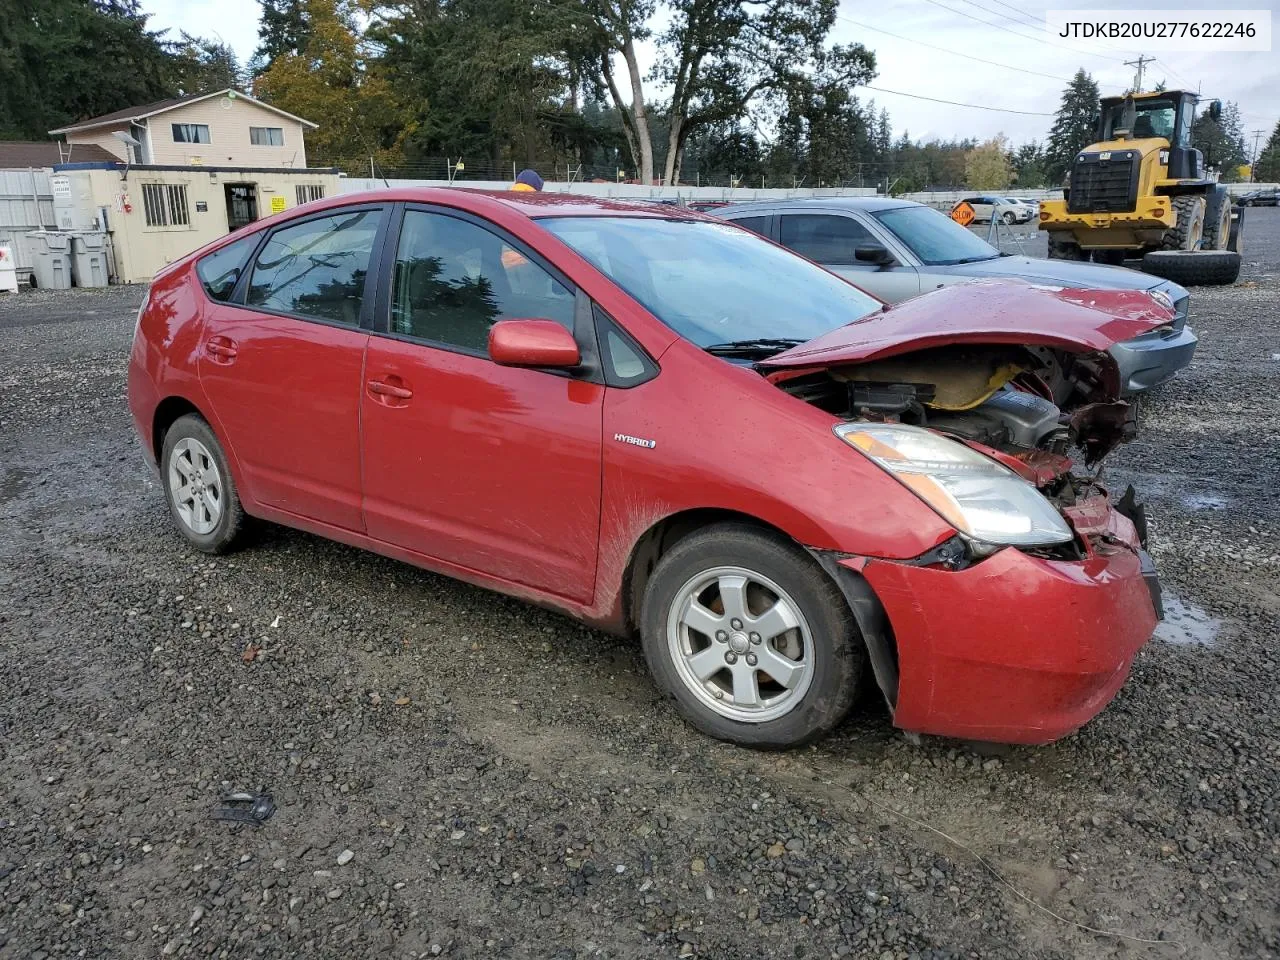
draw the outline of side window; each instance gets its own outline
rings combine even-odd
[[[249,257],[261,237],[255,234],[231,243],[196,262],[196,270],[206,293],[212,299],[223,302],[230,298]]]
[[[780,240],[782,244],[818,263],[827,264],[853,264],[857,262],[854,253],[858,246],[877,246],[881,245],[861,223],[849,217],[831,215],[806,214],[802,215],[782,215],[780,227]]]
[[[359,325],[369,261],[382,214],[378,208],[346,211],[284,227],[273,232],[256,260],[247,296],[247,305],[353,326]]]
[[[761,216],[759,217],[747,217],[737,218],[730,221],[735,224],[763,236],[768,236],[769,216]]]
[[[608,386],[625,388],[639,385],[656,376],[658,369],[653,362],[597,305],[593,309],[598,340],[601,347],[603,369]]]
[[[554,320],[573,332],[575,294],[524,254],[485,228],[455,217],[415,210],[406,210],[399,240],[393,285],[391,332],[483,352],[487,347],[489,329],[497,321],[518,318],[538,318]]]

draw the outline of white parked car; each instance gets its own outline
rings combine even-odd
[[[1025,223],[1031,220],[1036,214],[1031,207],[1011,199],[993,195],[971,195],[963,198],[960,202],[966,202],[972,207],[976,215],[974,223],[990,223],[993,217],[1009,225]]]

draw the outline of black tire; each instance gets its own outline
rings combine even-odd
[[[1079,261],[1087,259],[1088,255],[1072,238],[1070,234],[1059,232],[1048,232],[1048,259]]]
[[[1235,282],[1239,275],[1241,267],[1241,255],[1233,251],[1151,251],[1144,256],[1142,264],[1143,271],[1185,286],[1229,285]]]
[[[856,700],[867,651],[844,595],[812,558],[786,539],[746,524],[728,523],[705,528],[683,539],[661,558],[647,585],[641,609],[641,637],[646,659],[657,687],[674,700],[681,715],[697,729],[718,739],[757,749],[785,749],[801,746],[829,732],[844,718]],[[751,722],[724,716],[703,702],[681,676],[668,640],[668,621],[683,589],[693,579],[718,567],[740,567],[770,579],[793,600],[809,627],[812,641],[812,673],[808,688],[789,711],[769,721]]]
[[[1199,249],[1203,240],[1205,220],[1205,199],[1200,196],[1183,196],[1173,198],[1172,205],[1177,217],[1175,226],[1164,233],[1161,245],[1164,251],[1189,251]]]
[[[1233,213],[1228,240],[1227,249],[1241,255],[1243,251],[1243,240],[1244,224],[1246,213],[1244,206],[1240,205],[1236,207]]]
[[[1015,224],[1016,220],[1016,214],[1011,211],[1006,211],[1001,218],[1004,224],[1011,226]]]
[[[1230,195],[1225,187],[1219,186],[1207,196],[1202,250],[1228,250],[1232,220],[1231,212],[1232,206]]]
[[[197,414],[188,414],[177,419],[164,434],[160,467],[162,485],[171,516],[176,526],[185,539],[200,551],[212,554],[221,554],[233,549],[244,533],[246,519],[226,457],[219,441],[205,420]],[[184,440],[189,438],[196,441],[207,450],[216,468],[218,477],[218,496],[221,512],[216,524],[208,532],[199,532],[192,527],[179,511],[171,483],[175,448]]]

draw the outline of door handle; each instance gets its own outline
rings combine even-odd
[[[367,382],[368,391],[374,396],[391,400],[410,400],[413,395],[412,390],[395,382],[384,380],[372,379]],[[392,378],[398,381],[400,378]]]
[[[217,362],[229,363],[237,357],[237,349],[234,341],[224,336],[219,335],[211,338],[206,342],[205,347],[207,354]]]

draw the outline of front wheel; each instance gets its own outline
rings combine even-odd
[[[1006,211],[1002,216],[1003,223],[1009,226],[1013,226],[1017,218],[1015,214],[1010,211]]]
[[[848,604],[830,577],[804,552],[783,538],[743,524],[724,524],[698,531],[678,543],[660,561],[647,586],[641,610],[641,635],[647,662],[659,688],[674,699],[681,714],[697,728],[718,739],[761,749],[781,749],[803,745],[833,729],[853,705],[866,653]]]

